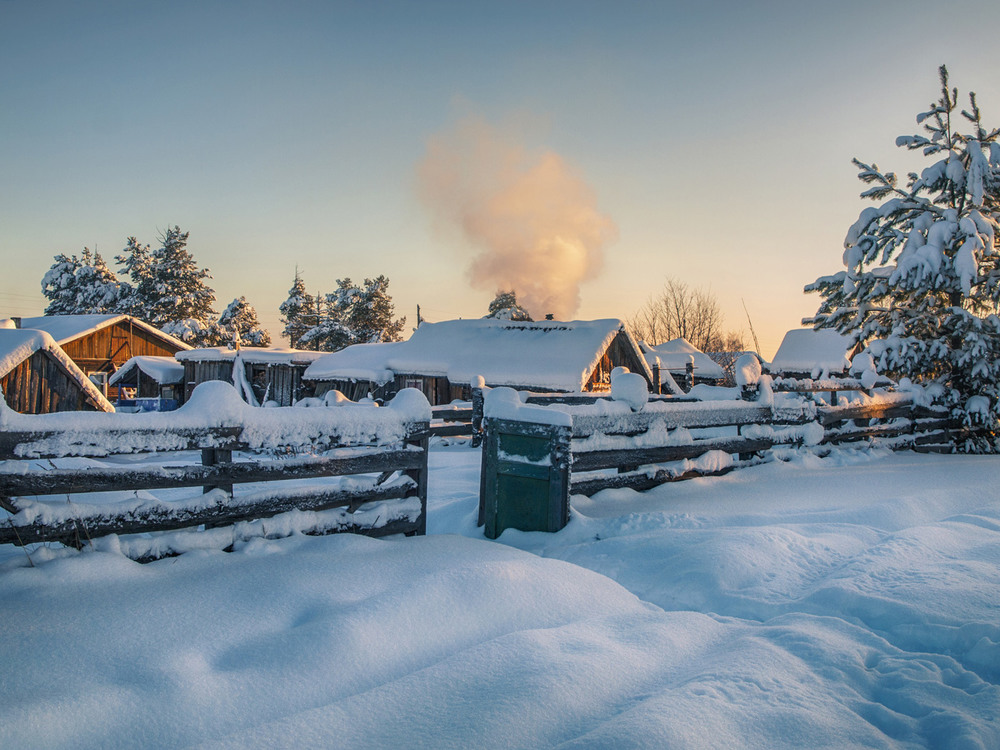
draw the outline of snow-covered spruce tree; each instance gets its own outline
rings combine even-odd
[[[861,181],[873,186],[861,194],[882,203],[865,209],[847,234],[843,259],[846,270],[821,278],[806,287],[806,291],[818,291],[823,300],[816,315],[803,323],[836,329],[868,347],[883,372],[931,385],[975,436],[958,447],[963,450],[996,451],[1000,446],[997,435],[1000,406],[1000,320],[997,316],[1000,293],[1000,129],[986,130],[974,94],[969,94],[970,109],[958,111],[957,90],[949,88],[947,69],[940,67],[941,98],[917,118],[927,135],[899,136],[897,146],[920,151],[935,161],[919,174],[910,173],[905,188],[899,186],[896,175],[855,159]]]
[[[230,303],[220,316],[218,326],[227,336],[227,341],[235,340],[237,334],[242,345],[253,347],[265,347],[271,343],[271,337],[268,331],[260,326],[255,308],[247,301],[245,297],[241,296]]]
[[[118,312],[123,289],[113,271],[108,268],[100,254],[84,248],[80,258],[63,254],[55,256],[55,261],[41,281],[43,295],[51,301],[45,309],[45,315],[76,314],[101,314]]]
[[[150,255],[149,271],[152,295],[147,308],[148,322],[168,333],[181,333],[182,329],[192,327],[187,321],[195,321],[202,326],[209,326],[216,315],[212,307],[215,300],[214,291],[204,282],[211,277],[208,269],[199,269],[187,247],[188,234],[175,226],[168,229],[162,238],[162,245]]]
[[[389,280],[381,275],[374,279],[365,279],[363,286],[358,288],[349,278],[337,279],[337,290],[324,296],[318,323],[302,334],[299,340],[299,347],[324,351],[337,351],[353,344],[400,341],[406,318],[393,320],[394,306],[388,291]]]
[[[530,315],[517,301],[515,290],[506,291],[498,290],[494,299],[490,304],[488,310],[488,314],[483,318],[517,321],[533,321]]]
[[[130,282],[123,282],[118,310],[145,321],[150,320],[149,310],[156,298],[151,269],[151,254],[149,244],[141,245],[133,235],[127,238],[127,244],[120,254],[115,256],[115,261],[119,265],[121,273],[128,276]]]
[[[300,340],[304,333],[318,322],[315,312],[316,308],[316,302],[313,296],[307,292],[304,282],[296,268],[293,285],[289,291],[288,297],[279,307],[280,320],[285,324],[283,332],[288,338],[292,348],[300,348]]]
[[[357,288],[352,297],[347,319],[352,336],[352,343],[375,343],[400,341],[403,328],[405,324],[405,317],[393,321],[394,305],[388,291],[389,280],[386,276],[380,275],[374,279],[365,279],[363,287]]]
[[[355,343],[350,323],[351,310],[358,291],[349,278],[337,280],[338,288],[334,293],[326,294],[317,305],[316,323],[303,333],[299,340],[300,347],[313,350],[333,352]]]

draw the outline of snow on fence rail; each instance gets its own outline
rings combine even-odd
[[[24,544],[56,541],[75,546],[104,535],[126,535],[238,524],[246,528],[228,530],[229,540],[268,533],[262,521],[250,528],[249,521],[268,518],[271,533],[298,531],[305,533],[359,532],[374,535],[426,533],[426,493],[429,404],[417,390],[404,390],[385,408],[355,405],[309,409],[290,407],[257,410],[244,404],[230,385],[220,382],[200,384],[187,404],[178,411],[159,414],[114,414],[68,413],[33,416],[17,414],[0,405],[0,505],[11,514],[0,528],[0,543]],[[204,543],[176,537],[129,542],[130,556],[149,560]],[[184,451],[201,450],[201,465],[154,465],[150,462],[122,463],[121,455]],[[133,499],[109,503],[61,502],[36,498],[122,491],[136,493]],[[38,468],[39,460],[71,457],[111,457],[112,464],[89,461],[87,467]],[[156,499],[145,491],[201,487],[202,494],[177,500]],[[249,460],[233,460],[234,450],[253,453]],[[288,480],[322,480],[308,485]],[[233,485],[249,490],[234,494]]]
[[[836,405],[819,404],[813,394],[821,389],[810,383],[806,395],[800,392],[775,393],[766,387],[760,392],[744,389],[743,396],[758,400],[737,400],[739,389],[716,389],[705,393],[728,396],[730,400],[682,401],[659,400],[630,405],[620,400],[593,400],[589,403],[539,398],[500,388],[486,395],[484,410],[484,465],[479,520],[493,539],[508,526],[525,530],[558,530],[568,517],[568,497],[572,494],[590,495],[607,488],[648,489],[666,482],[721,473],[774,458],[776,449],[805,445],[821,452],[838,443],[874,441],[891,448],[951,451],[956,424],[944,409],[919,406],[908,392],[860,390],[857,399]],[[532,493],[532,482],[539,493],[550,492],[550,502],[538,495],[537,503],[549,503],[543,513],[526,510],[523,500],[511,497],[515,493]],[[850,390],[839,384],[827,384],[838,392]]]

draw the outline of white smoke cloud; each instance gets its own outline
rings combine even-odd
[[[478,117],[465,117],[452,129],[429,138],[426,155],[417,167],[418,191],[440,229],[458,229],[473,255],[467,274],[473,287],[487,291],[515,289],[519,301],[536,320],[551,312],[558,319],[571,319],[580,305],[580,283],[593,278],[602,270],[604,250],[618,235],[614,222],[597,209],[595,193],[566,161],[553,151],[531,152]]]

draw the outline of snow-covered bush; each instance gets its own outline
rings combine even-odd
[[[941,385],[942,400],[978,436],[959,447],[965,450],[996,451],[1000,392],[1000,319],[997,315],[1000,298],[1000,129],[985,130],[974,94],[970,94],[970,109],[959,111],[969,132],[961,133],[957,90],[949,88],[946,68],[940,67],[942,97],[917,119],[928,135],[899,136],[895,144],[935,159],[921,174],[909,173],[905,188],[899,186],[896,174],[856,160],[861,181],[873,186],[861,194],[883,203],[865,209],[846,235],[843,262],[846,270],[821,278],[806,287],[806,291],[818,291],[823,300],[815,316],[804,321],[818,328],[834,328],[866,346],[880,372],[898,378],[907,377],[918,383]]]

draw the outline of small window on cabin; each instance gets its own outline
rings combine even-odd
[[[94,385],[98,387],[105,396],[107,396],[108,390],[108,373],[101,371],[93,371],[87,373],[88,377]]]

